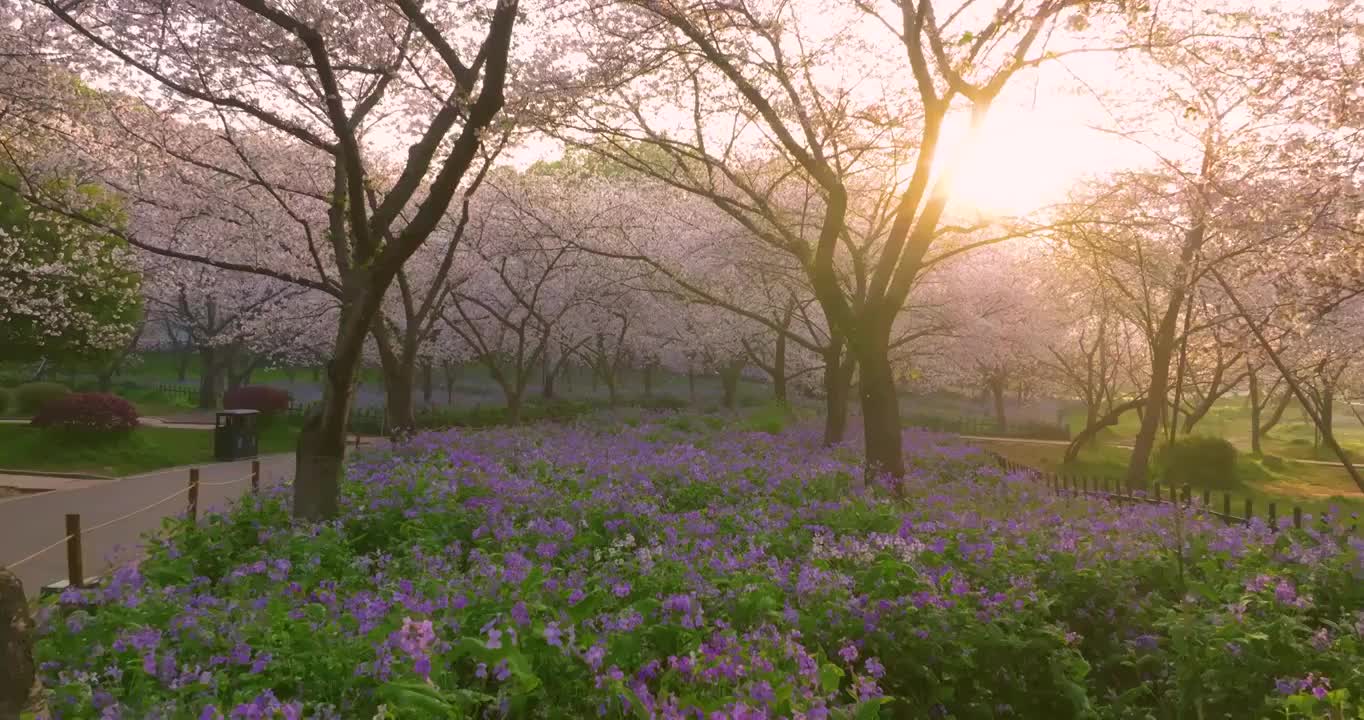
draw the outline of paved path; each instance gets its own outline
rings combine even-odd
[[[0,500],[0,564],[13,563],[65,537],[64,515],[79,512],[83,529],[89,529],[154,503],[187,487],[188,467],[170,469],[108,481],[95,481],[66,489]],[[143,535],[160,528],[162,519],[183,513],[188,505],[184,492],[157,506],[98,530],[83,532],[84,566],[86,576],[98,575],[110,566],[111,560],[134,553]],[[206,463],[201,466],[200,513],[225,506],[228,500],[250,491],[249,479],[225,485],[213,485],[250,477],[250,460],[227,463]],[[43,585],[67,577],[65,547],[58,546],[14,569],[29,594],[34,596]],[[294,465],[293,453],[262,456],[262,486],[280,483],[292,476]]]

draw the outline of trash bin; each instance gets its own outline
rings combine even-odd
[[[255,457],[258,453],[258,411],[249,409],[220,410],[216,415],[214,446],[214,460],[223,461]]]

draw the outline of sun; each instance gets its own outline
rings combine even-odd
[[[953,118],[944,132],[945,159],[956,155],[956,169],[952,180],[950,202],[955,212],[993,216],[1016,216],[1028,214],[1064,200],[1070,188],[1087,177],[1116,167],[1120,153],[1115,139],[1085,125],[1073,115],[1012,107],[993,108],[972,142],[966,144],[968,121],[965,117]]]

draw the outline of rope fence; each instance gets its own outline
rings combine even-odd
[[[4,567],[13,570],[63,545],[67,546],[68,564],[68,584],[72,587],[78,587],[84,584],[81,542],[84,535],[98,531],[152,510],[184,495],[188,495],[187,514],[191,522],[198,522],[198,495],[201,487],[223,487],[250,481],[252,494],[260,493],[260,460],[253,460],[249,474],[231,480],[212,482],[200,481],[200,468],[191,468],[186,486],[158,500],[82,531],[79,514],[75,513],[65,515],[66,529],[65,536]]]

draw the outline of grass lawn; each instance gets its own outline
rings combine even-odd
[[[1287,458],[1335,461],[1335,457],[1328,448],[1316,446],[1314,425],[1295,401],[1285,411],[1282,419],[1262,441],[1263,453]],[[1227,398],[1218,402],[1194,428],[1194,433],[1225,438],[1247,453],[1251,447],[1249,411],[1244,398]],[[1364,459],[1364,428],[1344,404],[1336,410],[1333,425],[1337,440],[1352,457]],[[1102,432],[1099,437],[1104,441],[1118,444],[1129,444],[1138,432],[1139,420],[1134,411],[1125,414],[1117,425]],[[1071,428],[1077,430],[1084,426],[1083,411],[1076,411],[1067,418]]]
[[[213,431],[154,427],[142,427],[126,434],[107,436],[47,430],[14,424],[0,424],[0,468],[56,472],[84,473],[117,476],[133,474],[174,466],[213,462]],[[287,452],[295,449],[296,428],[281,424],[262,431],[258,447],[261,453]]]
[[[1364,511],[1364,496],[1341,467],[1303,463],[1264,461],[1242,453],[1237,460],[1238,488],[1233,491],[1233,506],[1239,514],[1243,499],[1249,497],[1262,509],[1267,502],[1277,502],[1281,508],[1297,505],[1310,512],[1324,510],[1334,506],[1349,512]],[[1099,478],[1120,478],[1124,476],[1130,454],[1130,449],[1108,445],[1101,445],[1083,450],[1074,462],[1062,466],[1065,445],[991,441],[972,441],[974,445],[996,452],[1016,462],[1042,470]],[[1213,497],[1220,497],[1221,493],[1215,492]]]

